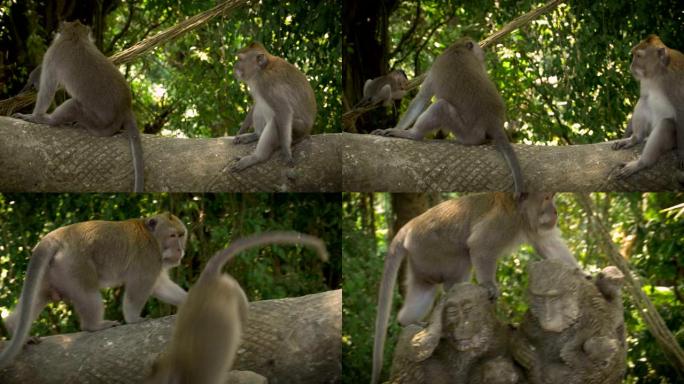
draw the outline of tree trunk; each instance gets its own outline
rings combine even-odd
[[[492,145],[472,146],[462,146],[451,140],[418,141],[369,135],[343,134],[335,139],[342,141],[343,191],[371,192],[384,191],[393,192],[512,191],[513,183],[511,173],[503,158]],[[610,142],[592,144],[565,146],[539,146],[515,144],[513,146],[521,165],[525,189],[529,191],[558,191],[579,192],[602,191],[670,191],[684,188],[680,182],[684,176],[677,168],[674,151],[663,155],[652,168],[640,172],[624,180],[616,180],[611,176],[618,165],[638,158],[644,146],[628,150],[612,151]]]
[[[254,152],[256,143],[245,145],[232,145],[232,138],[196,139],[169,138],[141,135],[145,168],[145,191],[183,192],[283,192],[287,191],[306,192],[335,192],[341,190],[341,172],[338,139],[334,135],[324,134],[305,139],[293,146],[294,168],[287,167],[279,151],[274,153],[269,160],[238,173],[229,170],[236,156],[244,156]],[[111,137],[95,137],[79,129],[38,125],[7,117],[0,117],[0,179],[0,190],[7,192],[125,192],[133,189],[133,168],[128,138],[122,134]]]
[[[233,370],[249,370],[267,377],[270,384],[285,383],[337,383],[341,381],[341,317],[342,294],[340,289],[296,298],[262,301],[250,303],[250,311],[244,337]],[[163,350],[170,338],[175,315],[134,324],[120,326],[96,332],[85,332],[45,337],[40,344],[26,346],[14,363],[0,374],[3,384],[26,383],[38,384],[51,383],[132,383],[141,382],[157,355]]]

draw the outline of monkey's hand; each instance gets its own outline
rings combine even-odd
[[[483,286],[482,287],[486,288],[489,294],[489,299],[494,300],[499,297],[500,294],[498,288],[494,282],[485,282],[479,285]]]
[[[614,142],[611,147],[614,150],[625,149],[633,147],[637,143],[633,142],[631,138],[626,138],[628,139],[621,139]]]
[[[377,129],[371,132],[372,135],[376,135],[388,137],[394,136],[392,134],[394,130],[394,128],[390,128],[388,129]]]
[[[19,119],[30,122],[37,123],[36,119],[33,114],[28,114],[16,113],[11,116]]]
[[[233,138],[233,144],[237,145],[238,144],[246,144],[251,143],[258,140],[260,136],[256,133],[248,133],[246,134],[239,134]]]
[[[615,173],[615,179],[624,179],[630,176],[638,171],[642,168],[639,164],[638,160],[635,160],[628,163],[623,163],[620,165]]]

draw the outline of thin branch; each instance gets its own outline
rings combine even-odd
[[[398,43],[393,51],[389,53],[389,57],[393,57],[400,51],[401,51],[407,41],[415,32],[417,28],[419,21],[422,9],[421,8],[421,4],[420,0],[417,2],[415,15],[414,20],[410,29],[403,34]]]
[[[135,8],[135,2],[129,2],[128,7],[129,11],[127,19],[124,26],[119,33],[116,34],[111,41],[106,51],[107,52],[111,52],[114,48],[116,44],[128,31],[131,25],[134,16]]]

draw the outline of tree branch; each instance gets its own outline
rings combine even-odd
[[[341,381],[341,348],[342,298],[341,289],[295,298],[262,301],[250,303],[250,311],[244,335],[233,370],[249,370],[267,377],[270,383],[332,383]],[[120,326],[96,332],[85,332],[45,337],[39,345],[27,345],[11,366],[1,372],[3,384],[28,383],[36,384],[55,383],[140,383],[156,357],[170,341],[175,315],[134,324]]]
[[[274,153],[268,161],[237,173],[229,170],[236,156],[244,156],[254,152],[256,144],[234,145],[229,137],[202,139],[168,138],[141,134],[145,170],[145,190],[150,191],[179,192],[246,192],[261,191],[336,192],[341,190],[341,178],[339,134],[322,134],[305,139],[293,146],[294,168],[287,167],[279,151]],[[133,168],[127,135],[119,134],[113,137],[95,137],[80,129],[39,125],[7,117],[0,117],[0,180],[0,190],[7,192],[100,192],[131,191],[133,184]]]
[[[344,191],[373,192],[380,191],[397,192],[512,191],[512,176],[503,158],[492,145],[472,146],[462,146],[450,140],[434,140],[418,141],[369,135],[352,134],[344,133],[336,137],[342,147],[342,183]],[[679,180],[684,178],[677,168],[674,151],[662,156],[652,168],[640,172],[622,181],[613,179],[612,174],[618,165],[635,159],[642,150],[643,145],[630,150],[612,151],[610,142],[593,144],[564,146],[540,146],[512,144],[520,162],[526,190],[531,191],[670,191],[684,188]]]

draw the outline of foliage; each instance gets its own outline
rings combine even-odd
[[[622,254],[629,259],[633,272],[643,279],[646,292],[659,310],[670,330],[684,343],[684,256],[678,251],[684,248],[684,227],[681,223],[684,212],[684,193],[620,194],[597,193],[591,196],[601,218],[611,230],[614,241],[621,247]],[[344,383],[366,382],[370,380],[372,348],[378,290],[387,244],[387,217],[392,215],[387,196],[383,194],[372,194],[372,207],[367,194],[345,193],[343,197],[343,212],[344,320],[343,337]],[[677,377],[630,301],[630,297],[625,294],[625,316],[628,339],[628,383],[676,383]],[[572,194],[560,194],[556,198],[559,215],[559,226],[570,248],[588,273],[594,274],[609,264],[607,259],[600,253],[596,238],[587,229],[587,216]],[[525,267],[531,260],[539,258],[529,246],[523,246],[511,255],[503,258],[498,262],[497,278],[502,294],[498,302],[498,314],[502,320],[516,324],[527,308],[524,294],[527,281]],[[396,293],[388,340],[385,348],[386,368],[383,372],[388,372],[394,342],[399,329],[395,319],[401,300]],[[366,218],[370,213],[375,219]]]
[[[326,194],[211,194],[206,195],[150,194],[131,195],[123,194],[16,194],[0,196],[0,312],[3,318],[16,305],[31,251],[40,238],[52,230],[65,225],[93,219],[116,220],[143,217],[165,210],[176,214],[188,226],[189,236],[186,253],[181,265],[172,271],[171,278],[187,290],[194,283],[206,262],[215,252],[226,247],[236,238],[268,230],[295,230],[321,237],[325,241],[331,256],[330,264],[323,264],[311,249],[291,246],[272,246],[247,251],[240,255],[225,269],[241,283],[251,301],[299,296],[339,287],[341,278],[340,227],[340,195]],[[78,329],[76,318],[68,305],[61,303],[50,305],[34,325],[34,331],[40,335],[71,332]],[[107,319],[122,320],[121,303],[123,289],[106,289],[104,296],[108,304],[106,314]],[[144,316],[158,317],[176,312],[173,307],[153,299],[147,304]]]

